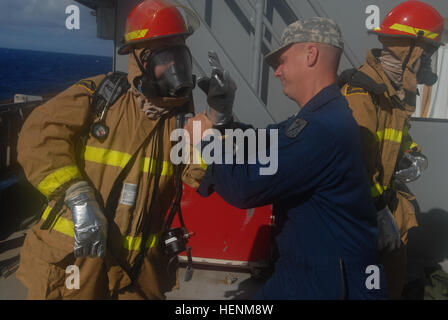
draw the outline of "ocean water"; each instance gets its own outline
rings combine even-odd
[[[13,99],[14,94],[42,95],[55,94],[64,90],[80,80],[89,77],[110,72],[112,68],[113,61],[112,57],[106,57],[71,54],[0,48],[0,101],[8,99]]]

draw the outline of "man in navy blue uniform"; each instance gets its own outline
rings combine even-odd
[[[363,161],[359,129],[344,98],[336,84],[337,71],[343,46],[339,28],[332,20],[316,17],[297,21],[286,28],[281,39],[282,46],[267,56],[267,62],[276,69],[275,76],[282,81],[284,94],[299,104],[302,108],[298,114],[279,124],[269,126],[266,130],[278,129],[278,169],[273,175],[261,175],[259,169],[264,167],[259,161],[255,164],[209,164],[198,192],[205,197],[215,191],[226,201],[238,208],[250,208],[272,204],[279,229],[276,238],[279,254],[273,274],[255,298],[260,299],[371,299],[386,298],[385,277],[378,259],[377,244],[378,233],[375,208],[370,195],[370,188]],[[201,114],[189,120],[185,128],[192,135],[193,121],[201,121],[202,131],[214,127],[230,126],[231,118],[228,111],[232,108],[235,86],[225,71],[218,82],[212,76],[208,92],[208,101],[212,111],[208,116]]]

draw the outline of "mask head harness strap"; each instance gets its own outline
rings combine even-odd
[[[134,78],[133,83],[135,87],[138,90],[143,93],[149,98],[153,98],[153,97],[157,96],[157,85],[153,80],[149,78],[147,72],[146,74],[145,69],[142,64],[142,58],[143,56],[146,52],[146,50],[143,50],[139,58],[136,53],[134,48],[132,48],[132,53],[137,64],[141,72],[141,76]]]
[[[135,48],[132,48],[132,53],[142,74],[145,74],[145,70],[144,70],[143,66],[139,57],[137,57],[135,50]],[[140,56],[142,56],[145,52],[145,50],[143,50]]]
[[[420,39],[424,39],[424,33],[421,29],[417,34],[417,38],[415,40],[414,37],[411,41],[410,50],[403,63],[403,71],[405,70],[407,66],[411,56],[415,48],[416,44],[416,40]]]

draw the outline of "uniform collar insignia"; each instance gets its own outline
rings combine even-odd
[[[293,139],[297,137],[307,125],[308,123],[309,122],[305,120],[300,118],[295,118],[286,130],[285,135],[288,137]]]

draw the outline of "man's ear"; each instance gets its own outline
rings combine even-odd
[[[318,60],[319,54],[319,47],[315,45],[311,44],[312,45],[307,46],[306,51],[307,49],[307,63],[309,67],[311,67],[315,66]]]

